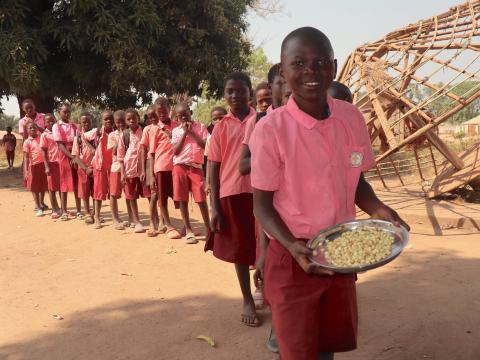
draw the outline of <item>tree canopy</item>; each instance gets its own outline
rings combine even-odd
[[[220,95],[225,73],[245,68],[250,46],[245,36],[247,25],[245,17],[248,7],[254,4],[255,0],[143,0],[127,1],[105,0],[3,0],[0,4],[0,96],[15,94],[20,101],[26,97],[33,97],[41,111],[51,111],[55,99],[78,101],[109,107],[123,107],[141,105],[150,102],[152,92],[170,94],[176,92],[187,92],[191,95],[200,94],[200,83],[206,83],[211,94]]]

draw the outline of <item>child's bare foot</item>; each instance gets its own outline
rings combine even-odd
[[[120,230],[125,230],[125,228],[122,223],[118,221],[114,221],[112,225],[115,228],[113,229]]]
[[[101,220],[99,219],[95,219],[94,228],[95,229],[101,229],[102,227]]]
[[[254,327],[259,327],[261,323],[255,309],[255,305],[253,301],[245,303],[244,302],[243,310],[243,314],[242,312],[241,317],[242,323],[243,323],[247,326]]]

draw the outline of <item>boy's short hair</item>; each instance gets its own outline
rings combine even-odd
[[[232,72],[225,77],[224,82],[224,89],[225,87],[227,82],[231,80],[237,81],[241,81],[247,86],[250,91],[252,91],[252,86],[250,78],[246,73],[242,72]]]
[[[324,33],[317,29],[313,27],[302,27],[294,30],[287,35],[282,42],[281,47],[281,54],[283,54],[286,46],[289,41],[293,39],[300,38],[310,40],[317,42],[326,47],[332,57],[334,56],[333,48],[329,39]]]
[[[93,120],[93,116],[90,112],[86,111],[85,111],[80,114],[80,118],[82,117],[86,117],[90,118],[91,122]]]
[[[261,90],[269,90],[271,89],[269,83],[266,82],[262,82],[258,84],[255,89],[254,94],[256,95],[257,92]]]
[[[35,106],[34,101],[32,99],[29,98],[25,99],[24,99],[21,104],[22,109],[24,105],[28,103],[34,106]]]
[[[126,111],[120,110],[116,110],[113,115],[115,116],[113,117],[122,117],[124,118],[126,114]]]
[[[65,107],[63,106],[70,108],[71,110],[71,104],[67,102],[61,102],[58,106],[58,110],[59,110],[63,107]]]
[[[56,120],[56,119],[53,113],[46,113],[44,116],[44,118],[50,117]]]
[[[11,126],[7,126],[6,129],[7,133],[9,130],[11,132],[13,130]]]
[[[33,121],[29,120],[31,121],[27,121],[25,125],[25,126],[27,129],[31,126],[35,127],[38,131],[39,128],[37,124]]]
[[[274,64],[270,69],[267,76],[268,82],[269,84],[273,84],[275,77],[279,75],[279,71],[280,63],[276,63],[278,64]]]
[[[211,109],[210,116],[213,112],[217,111],[222,112],[226,115],[228,113],[226,109],[222,106],[216,106]]]
[[[125,110],[124,113],[125,117],[128,114],[134,114],[139,120],[140,118],[140,116],[137,110],[133,108],[129,108]]]
[[[350,90],[346,85],[342,83],[334,80],[327,91],[330,96],[334,98],[352,103],[353,101],[353,96]]]
[[[163,97],[159,97],[154,101],[154,105],[158,105],[163,107],[167,107],[170,108],[170,103],[168,99],[169,98]]]

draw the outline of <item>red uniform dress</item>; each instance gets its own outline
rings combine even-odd
[[[331,115],[327,119],[320,121],[301,111],[292,96],[287,105],[272,112],[257,124],[249,142],[252,157],[251,168],[252,187],[260,190],[274,192],[273,203],[276,210],[294,236],[303,241],[312,238],[323,229],[355,218],[355,194],[361,172],[369,169],[375,164],[369,138],[363,117],[356,107],[346,102],[327,98]],[[352,350],[356,347],[357,331],[357,311],[354,275],[335,275],[331,277],[308,276],[286,249],[273,238],[267,250],[264,277],[266,297],[271,306],[273,321],[282,360],[313,360],[318,352],[335,352]]]
[[[53,134],[50,130],[46,129],[41,135],[40,138],[40,143],[41,147],[47,151],[48,157],[48,165],[50,170],[50,174],[51,175],[47,176],[48,188],[49,191],[60,191],[60,172],[58,163],[59,157],[59,151],[58,145],[53,138]]]
[[[87,167],[91,167],[94,154],[95,154],[94,143],[95,140],[88,141],[85,137],[85,133],[79,133],[75,138],[72,150],[72,155],[77,156]],[[77,173],[78,179],[78,197],[81,199],[86,199],[93,195],[93,176],[89,176],[79,165],[78,167]],[[93,129],[91,136],[95,133],[95,138],[97,129]]]
[[[252,107],[247,117],[242,121],[229,112],[216,126],[209,140],[208,157],[209,161],[220,163],[220,204],[226,223],[226,231],[219,233],[210,233],[205,246],[205,251],[212,250],[215,257],[228,262],[245,265],[254,265],[256,256],[256,245],[254,224],[252,191],[250,181],[250,176],[242,176],[239,171],[239,165],[246,125],[251,118],[257,116],[255,111]]]
[[[92,160],[92,164],[94,176],[94,187],[93,200],[106,200],[109,195],[109,174],[112,162],[112,150],[107,150],[108,135],[102,127],[99,133],[91,131],[92,132],[85,133],[85,138],[90,141],[94,140],[97,144],[94,156]]]
[[[121,141],[119,142],[118,153],[118,160],[124,165],[125,175],[124,193],[127,200],[131,200],[138,199],[139,196],[150,197],[150,189],[140,181],[138,167],[141,148],[142,130],[140,127],[133,133],[129,128],[128,141],[125,138],[124,132],[121,135]]]
[[[110,195],[117,198],[121,197],[122,190],[121,175],[121,165],[118,159],[117,153],[118,153],[118,147],[120,139],[120,130],[115,130],[108,135],[107,150],[112,151],[112,162],[110,170],[109,179],[109,191]],[[114,151],[116,146],[117,151]]]
[[[32,192],[36,193],[43,192],[48,190],[47,178],[45,173],[45,169],[43,157],[41,148],[40,143],[40,138],[38,136],[34,138],[30,137],[24,142],[23,146],[23,150],[27,155],[29,159],[29,165],[27,182],[26,187]]]
[[[174,201],[188,202],[189,194],[191,190],[195,202],[197,203],[206,201],[205,184],[204,175],[202,169],[202,165],[204,161],[204,148],[199,145],[189,133],[185,138],[183,147],[178,155],[173,155],[173,181]],[[206,141],[208,134],[207,128],[201,123],[194,121],[191,126],[193,131],[202,139]],[[182,126],[180,125],[173,130],[171,144],[179,143],[184,133]]]
[[[69,158],[60,150],[58,160],[60,176],[60,192],[74,192],[77,182],[76,167],[72,166]],[[73,123],[66,123],[60,120],[58,123],[54,124],[52,129],[53,139],[57,142],[62,142],[65,146],[71,153],[73,146],[73,142],[77,132],[77,125]]]

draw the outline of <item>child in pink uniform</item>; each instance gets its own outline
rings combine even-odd
[[[118,200],[121,196],[123,185],[121,179],[121,165],[118,160],[117,153],[120,136],[125,128],[126,127],[125,118],[125,112],[121,110],[117,110],[114,114],[114,123],[116,129],[109,134],[108,137],[107,149],[112,151],[112,163],[110,171],[109,181],[110,206],[111,210],[114,230],[124,230],[126,225],[130,226],[129,222],[122,223],[119,217],[118,208]]]
[[[196,238],[190,223],[188,205],[188,198],[191,190],[194,200],[199,206],[205,226],[207,236],[209,232],[209,216],[206,198],[204,176],[202,169],[202,165],[204,160],[204,150],[208,132],[204,125],[196,121],[192,121],[190,107],[186,104],[178,104],[175,109],[176,114],[181,123],[178,127],[174,128],[172,133],[173,157],[173,183],[174,201],[179,203],[180,209],[186,232],[186,240],[187,244],[194,244],[198,242]]]
[[[141,149],[142,130],[139,125],[140,118],[138,112],[134,109],[127,109],[125,113],[128,128],[123,130],[119,143],[117,152],[119,161],[121,166],[121,182],[125,185],[123,186],[129,217],[129,222],[134,225],[134,229],[135,233],[139,233],[146,232],[140,220],[138,210],[137,200],[139,196],[150,197],[150,191],[142,182],[139,177],[139,156]]]
[[[113,131],[113,122],[114,124],[113,113],[110,111],[105,111],[102,115],[102,127],[100,131],[94,129],[84,135],[87,140],[96,142],[96,148],[94,156],[92,160],[94,183],[93,200],[94,198],[94,228],[99,230],[102,226],[100,216],[102,201],[106,200],[109,194],[109,174],[112,162],[112,150],[107,149],[108,139],[109,134]]]
[[[22,109],[26,115],[19,120],[19,132],[24,138],[24,139],[28,137],[28,132],[25,126],[28,122],[33,122],[37,125],[38,131],[43,132],[45,127],[44,113],[37,113],[35,105],[32,99],[26,99],[22,101]]]
[[[250,181],[250,177],[241,175],[238,168],[246,123],[256,116],[256,111],[248,106],[251,92],[251,83],[248,75],[241,73],[233,73],[226,78],[224,90],[224,97],[230,107],[230,111],[215,127],[211,136],[208,157],[211,164],[210,174],[212,202],[211,225],[211,233],[207,240],[205,250],[212,250],[215,257],[227,262],[234,263],[243,297],[243,309],[241,317],[242,322],[248,326],[259,326],[260,321],[256,313],[250,287],[249,265],[254,265],[256,248],[253,211],[253,200]]]
[[[54,115],[49,113],[45,115],[45,129],[40,138],[40,145],[41,145],[47,179],[50,202],[52,206],[52,212],[51,216],[54,220],[61,216],[61,210],[57,201],[56,192],[60,192],[60,175],[58,162],[59,154],[58,145],[53,138],[52,130],[53,126],[56,122]]]
[[[36,124],[32,122],[30,122],[25,125],[29,136],[23,145],[25,174],[25,179],[27,183],[27,188],[31,191],[35,205],[36,216],[42,216],[44,215],[41,201],[42,195],[48,189],[47,180],[45,172],[45,168],[40,143],[40,139],[38,135],[38,128]]]
[[[268,108],[272,105],[272,91],[269,83],[265,82],[263,82],[258,85],[257,86],[255,90],[255,101],[257,108],[258,112],[266,112]]]
[[[249,142],[252,155],[251,168],[252,184],[254,191],[255,215],[271,238],[265,260],[265,294],[270,304],[281,357],[285,360],[333,359],[333,352],[353,350],[356,346],[357,324],[357,312],[354,275],[335,274],[312,263],[309,259],[313,252],[306,246],[306,241],[325,228],[355,218],[355,204],[375,218],[383,219],[407,226],[394,211],[380,201],[361,174],[375,164],[369,138],[362,115],[352,104],[327,97],[327,91],[335,75],[336,64],[330,42],[326,36],[317,29],[307,27],[295,30],[283,40],[281,55],[281,73],[293,94],[286,106],[274,111],[257,124]]]
[[[170,108],[167,98],[157,98],[154,104],[156,115],[159,121],[157,126],[153,126],[151,131],[149,152],[154,160],[154,164],[153,169],[155,176],[159,207],[160,208],[161,232],[165,232],[170,239],[177,239],[182,238],[180,234],[173,226],[169,217],[168,202],[168,197],[173,198],[173,179],[172,175],[173,165],[173,151],[171,142],[172,132],[174,128],[178,126],[178,122],[169,118]]]
[[[139,175],[140,181],[146,185],[149,189],[150,194],[149,201],[150,226],[146,236],[153,237],[157,236],[159,228],[159,220],[157,204],[158,197],[154,171],[153,168],[154,157],[149,153],[150,143],[150,139],[152,138],[153,132],[158,125],[159,120],[156,114],[154,105],[150,105],[146,111],[147,122],[148,124],[143,130],[142,137],[140,143],[139,166]]]
[[[62,103],[59,109],[60,120],[58,123],[54,124],[52,129],[53,139],[57,142],[60,151],[58,160],[60,177],[60,192],[62,216],[59,218],[64,221],[69,220],[67,209],[68,192],[73,192],[74,194],[76,206],[76,217],[79,219],[83,219],[83,215],[81,212],[81,206],[80,201],[77,195],[77,183],[76,166],[74,162],[74,158],[71,152],[73,147],[73,143],[77,130],[77,126],[70,121],[71,108],[68,103]]]
[[[13,170],[14,159],[15,157],[16,139],[15,135],[12,134],[12,128],[13,127],[9,126],[6,129],[7,133],[3,136],[2,141],[3,146],[5,150],[8,164],[8,168],[9,170]]]
[[[91,165],[95,151],[94,140],[89,141],[85,138],[85,134],[92,134],[91,131],[93,131],[96,138],[96,129],[92,129],[93,116],[89,112],[85,112],[80,115],[80,130],[77,134],[73,143],[72,154],[78,167],[77,171],[78,183],[78,196],[82,201],[85,214],[85,223],[89,225],[94,223],[94,217],[90,207],[90,199],[93,195],[93,171]]]

